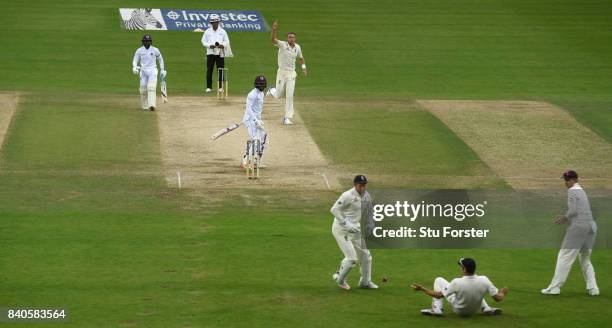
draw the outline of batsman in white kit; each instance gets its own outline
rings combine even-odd
[[[262,120],[262,116],[264,101],[264,91],[268,85],[265,77],[259,74],[254,81],[254,87],[249,93],[246,100],[245,112],[243,118],[243,122],[247,130],[249,137],[247,141],[246,151],[241,164],[241,168],[248,168],[248,165],[254,163],[247,163],[250,154],[256,156],[256,164],[258,167],[262,167],[261,160],[267,141],[267,134],[264,128],[264,124]]]
[[[557,262],[553,278],[550,284],[547,288],[541,290],[541,293],[547,295],[556,295],[560,294],[560,290],[567,278],[574,261],[579,257],[583,275],[586,282],[587,294],[593,296],[599,295],[599,289],[596,281],[595,272],[592,264],[590,258],[596,239],[597,231],[597,225],[593,217],[589,201],[585,191],[578,182],[578,175],[574,170],[570,170],[563,173],[562,177],[568,190],[568,208],[566,213],[555,220],[556,224],[564,224],[569,223],[557,258]]]
[[[301,48],[296,42],[296,34],[292,32],[287,33],[287,41],[281,41],[276,38],[276,33],[278,24],[275,20],[272,26],[272,33],[271,37],[273,45],[279,48],[278,53],[278,69],[276,79],[276,86],[270,88],[269,92],[274,98],[279,99],[285,91],[286,104],[285,102],[285,115],[282,123],[286,125],[292,125],[294,113],[293,99],[297,74],[295,70],[295,65],[296,59],[300,59],[303,75],[307,75],[306,65],[304,59]]]
[[[451,306],[454,312],[462,316],[468,316],[482,311],[483,314],[492,315],[502,314],[502,310],[497,308],[493,308],[488,305],[484,299],[485,294],[489,294],[496,302],[501,302],[506,296],[508,292],[508,288],[503,288],[499,291],[486,276],[480,276],[475,274],[476,268],[476,262],[470,258],[462,258],[457,262],[461,268],[462,277],[454,279],[450,282],[443,278],[439,277],[434,280],[434,289],[430,290],[419,284],[414,283],[410,286],[416,291],[421,291],[432,298],[432,304],[431,308],[421,310],[421,314],[426,315],[440,316],[443,315],[443,299],[445,298]]]
[[[132,61],[133,73],[140,76],[140,85],[139,90],[140,94],[141,106],[143,110],[147,110],[154,111],[156,107],[156,97],[157,77],[158,71],[156,61],[159,61],[160,73],[160,78],[165,79],[167,73],[165,70],[164,61],[161,53],[158,48],[154,47],[152,44],[152,38],[149,34],[142,37],[142,46],[136,50]]]
[[[364,175],[357,175],[354,179],[354,187],[343,193],[334,204],[331,209],[331,212],[334,216],[334,222],[332,226],[332,233],[345,257],[341,262],[339,269],[332,276],[334,280],[338,285],[340,289],[349,290],[350,288],[346,280],[346,278],[351,269],[359,262],[360,266],[361,277],[359,281],[359,287],[367,289],[378,289],[378,286],[372,282],[371,277],[372,256],[366,245],[361,233],[362,229],[361,225],[362,213],[368,213],[371,205],[371,198],[366,190],[367,180]]]

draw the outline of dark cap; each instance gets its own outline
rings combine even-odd
[[[576,179],[578,178],[578,174],[573,170],[569,170],[565,172],[564,172],[562,176],[562,180],[563,179],[566,181],[568,181],[572,179]]]
[[[363,175],[356,175],[354,179],[354,184],[366,184],[368,183],[367,178]]]
[[[472,274],[475,272],[476,268],[476,262],[471,258],[461,258],[457,261],[460,266],[464,268],[467,273]]]

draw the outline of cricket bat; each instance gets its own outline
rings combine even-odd
[[[162,78],[161,79],[160,86],[162,98],[163,103],[167,103],[168,102],[167,93],[166,78],[164,77]]]
[[[211,137],[212,140],[215,140],[228,133],[236,129],[244,123],[244,122],[238,123],[240,124],[234,123],[230,124],[229,126],[218,131],[214,134]]]

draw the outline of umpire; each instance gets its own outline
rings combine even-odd
[[[558,224],[564,224],[569,223],[561,248],[558,255],[554,276],[549,286],[541,291],[542,294],[549,295],[558,295],[569,274],[571,267],[578,255],[581,267],[586,283],[586,287],[588,295],[595,296],[599,295],[599,291],[596,281],[595,272],[590,260],[592,249],[595,243],[597,230],[597,226],[592,214],[588,198],[585,192],[578,182],[578,175],[574,170],[570,170],[563,173],[562,177],[568,190],[568,208],[566,214],[559,217],[554,222]]]
[[[220,20],[218,15],[210,15],[210,27],[206,29],[202,38],[201,42],[206,50],[207,65],[206,78],[206,93],[210,93],[212,90],[212,79],[214,66],[216,65],[218,69],[225,67],[225,57],[232,57],[229,38],[225,30],[219,26]],[[218,76],[219,82],[223,81],[224,76]],[[222,83],[219,83],[218,87],[222,92]]]

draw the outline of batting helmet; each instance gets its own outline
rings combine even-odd
[[[267,87],[267,82],[266,78],[262,75],[260,75],[256,77],[254,82],[254,86],[259,89],[262,90]]]

